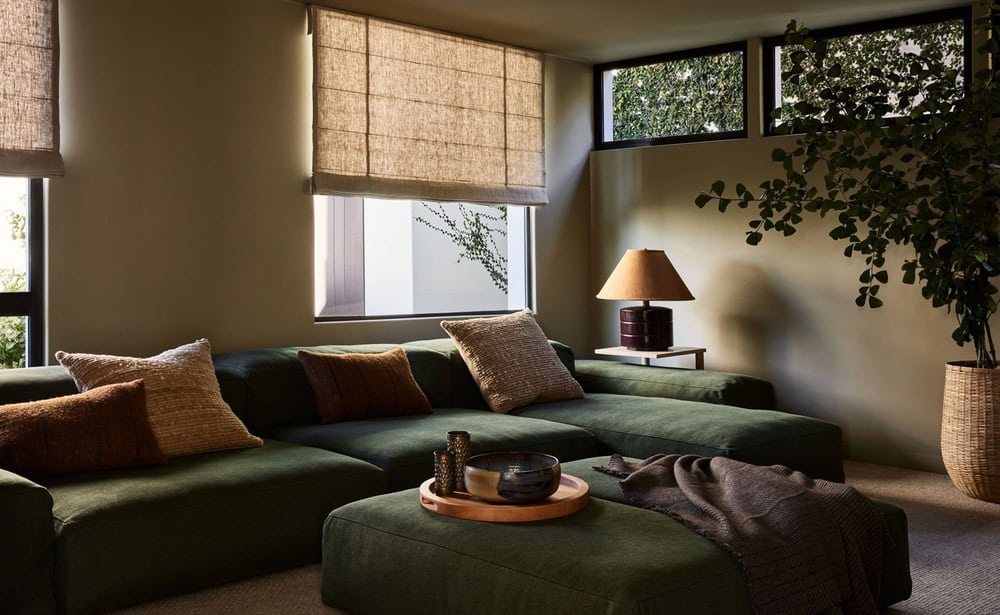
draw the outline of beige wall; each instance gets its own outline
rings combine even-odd
[[[313,321],[312,206],[304,185],[310,173],[311,55],[303,6],[286,0],[173,0],[166,2],[122,0],[61,0],[61,121],[66,177],[50,181],[48,209],[48,354],[58,349],[143,355],[199,337],[208,337],[218,351],[264,346],[337,342],[392,341],[443,336],[436,319],[316,325]],[[552,205],[537,213],[537,298],[542,324],[552,336],[579,344],[585,331],[589,208],[588,154],[590,146],[588,68],[554,59],[546,69],[547,112],[558,116],[547,126],[548,171]]]
[[[754,374],[774,382],[781,408],[833,421],[844,429],[848,457],[940,471],[939,444],[944,362],[973,356],[970,348],[958,349],[949,338],[955,319],[923,300],[917,287],[901,285],[898,270],[904,252],[896,252],[890,260],[891,283],[880,291],[886,306],[876,311],[854,305],[864,260],[843,258],[843,245],[826,236],[834,221],[812,220],[790,239],[768,234],[761,245],[752,248],[744,243],[750,212],[733,209],[726,213],[694,207],[694,198],[718,179],[755,186],[781,171],[769,158],[773,147],[791,145],[792,140],[755,136],[750,139],[595,152],[592,156],[592,291],[596,292],[626,248],[663,248],[697,299],[693,302],[665,304],[674,309],[676,344],[707,347],[706,367]],[[617,345],[617,309],[629,303],[599,301],[593,315],[598,345]],[[751,101],[760,84],[756,53],[751,53]],[[751,113],[750,135],[759,135],[758,113]]]

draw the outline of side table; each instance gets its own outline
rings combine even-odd
[[[649,366],[651,359],[655,359],[695,354],[695,369],[704,369],[704,358],[705,348],[675,346],[663,351],[648,351],[630,350],[623,346],[617,346],[615,347],[599,348],[594,350],[595,354],[602,355],[629,357],[637,357],[641,359],[642,365]]]

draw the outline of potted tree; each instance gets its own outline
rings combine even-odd
[[[938,308],[945,308],[958,319],[952,338],[960,346],[972,343],[976,360],[947,363],[942,429],[942,455],[952,481],[969,496],[1000,502],[1000,377],[989,319],[997,310],[996,276],[1000,273],[1000,119],[1000,100],[997,77],[991,69],[978,70],[968,84],[952,52],[931,44],[904,44],[905,65],[901,70],[889,63],[867,67],[864,82],[846,78],[844,54],[794,21],[786,29],[784,50],[789,63],[781,78],[801,90],[798,98],[774,112],[779,131],[797,135],[794,149],[775,148],[771,158],[782,167],[781,174],[753,189],[737,183],[730,192],[721,179],[696,198],[698,208],[714,202],[723,212],[731,205],[755,210],[745,239],[756,246],[768,231],[790,236],[808,215],[836,218],[830,237],[845,243],[844,256],[864,258],[856,305],[880,308],[879,288],[889,281],[885,255],[891,244],[911,249],[901,268],[903,284],[920,284],[922,296]],[[977,31],[990,30],[992,5],[974,24]],[[996,33],[978,52],[993,53],[998,49]]]

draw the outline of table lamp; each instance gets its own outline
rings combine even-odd
[[[643,305],[626,307],[620,309],[621,345],[630,350],[651,351],[667,350],[673,345],[672,310],[664,307],[650,306],[649,301],[684,301],[695,299],[667,257],[663,250],[629,249],[621,259],[597,295],[598,299],[613,300],[641,300]]]

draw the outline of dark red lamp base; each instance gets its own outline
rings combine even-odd
[[[668,308],[644,305],[625,307],[620,310],[620,344],[630,350],[647,351],[661,351],[668,350],[673,344],[672,317],[672,310]]]

